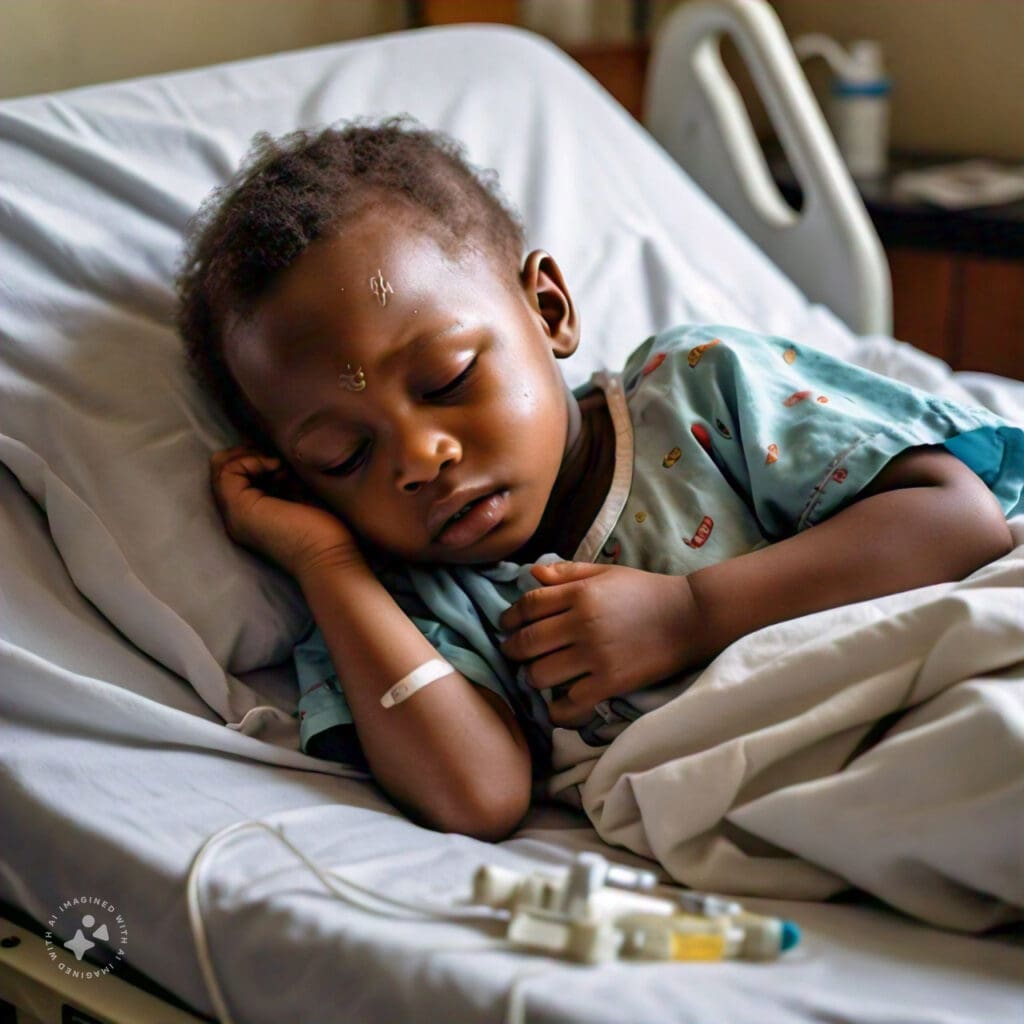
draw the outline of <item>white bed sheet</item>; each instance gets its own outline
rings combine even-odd
[[[859,342],[827,311],[812,306],[688,183],[637,128],[551,48],[510,30],[464,29],[382,39],[0,105],[17,124],[39,124],[71,150],[118,151],[141,182],[149,175],[176,201],[155,208],[150,193],[115,187],[99,199],[114,223],[132,209],[131,231],[110,236],[126,265],[137,259],[141,314],[157,322],[168,313],[174,225],[234,165],[257,127],[275,132],[355,114],[407,110],[466,139],[475,162],[498,168],[506,188],[525,214],[530,240],[557,255],[580,299],[587,341],[566,371],[575,383],[602,362],[616,363],[649,331],[683,320],[716,320],[783,333],[951,395],[967,394],[940,363],[885,338]],[[604,848],[583,818],[542,807],[502,849],[421,829],[401,818],[370,784],[333,775],[317,762],[230,729],[184,679],[139,650],[74,587],[47,522],[7,470],[0,470],[0,804],[4,828],[0,860],[0,896],[43,922],[68,895],[85,892],[118,902],[128,922],[131,964],[205,1013],[211,1009],[189,936],[183,887],[191,857],[210,834],[245,817],[282,814],[289,836],[315,858],[372,885],[442,900],[465,895],[472,869],[490,859],[526,867],[564,863],[575,848]],[[642,1022],[727,1020],[960,1022],[1014,1019],[1024,998],[1024,950],[1008,935],[983,940],[941,932],[873,907],[767,902],[805,926],[805,944],[781,964],[573,967],[503,953],[445,952],[440,947],[478,942],[470,930],[377,918],[327,899],[314,879],[267,839],[253,836],[232,843],[217,861],[204,897],[217,972],[239,1021],[499,1020],[511,981],[525,967],[541,971],[525,984],[529,1020]],[[1008,382],[969,380],[976,392],[1020,415],[1020,392]],[[82,168],[53,154],[50,164],[73,208]],[[286,702],[287,673],[270,673],[248,682]],[[0,289],[26,276],[5,257]],[[9,120],[0,131],[0,148],[20,146]],[[59,263],[67,254],[40,246],[31,258]]]

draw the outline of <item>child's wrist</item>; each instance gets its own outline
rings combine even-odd
[[[763,571],[749,561],[752,555],[744,555],[707,566],[688,576],[694,599],[695,616],[701,623],[702,664],[709,662],[734,642],[784,616],[775,615],[773,610],[781,606],[783,594],[769,594],[770,603],[759,595],[757,577],[763,577]]]
[[[675,578],[679,585],[679,599],[681,603],[681,621],[687,623],[688,627],[685,631],[685,651],[681,668],[690,669],[712,660],[730,641],[720,636],[720,625],[715,614],[715,602],[710,599],[701,576],[690,574]]]
[[[355,581],[376,580],[363,555],[358,549],[342,551],[332,550],[303,558],[292,567],[291,573],[302,590],[315,589],[328,582],[334,587],[348,579]]]

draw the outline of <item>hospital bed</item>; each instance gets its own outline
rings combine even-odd
[[[1012,926],[981,937],[929,925],[856,893],[831,900],[749,900],[750,907],[797,921],[804,942],[776,963],[576,965],[507,949],[490,922],[464,910],[472,874],[480,864],[559,871],[580,851],[598,851],[622,864],[652,866],[642,856],[607,845],[579,811],[540,803],[512,838],[496,846],[422,829],[403,818],[364,776],[297,752],[289,650],[307,620],[290,582],[225,539],[205,486],[207,457],[231,436],[188,378],[173,327],[173,278],[187,221],[209,189],[229,178],[257,130],[275,134],[345,118],[407,112],[464,140],[475,164],[494,168],[525,219],[529,244],[555,252],[579,299],[586,340],[565,371],[574,385],[602,365],[618,366],[645,335],[678,322],[724,322],[782,334],[938,392],[984,403],[1017,420],[1023,415],[1021,384],[949,368],[885,334],[888,292],[877,273],[877,253],[826,137],[799,127],[795,161],[837,226],[830,244],[822,222],[800,238],[818,263],[845,266],[846,293],[832,281],[800,287],[716,204],[657,142],[554,46],[518,29],[466,26],[401,34],[0,104],[0,926],[0,1020],[37,1021],[468,1021],[858,1021],[1019,1021],[1024,994],[1024,947]],[[757,3],[706,4],[655,63],[652,125],[672,150],[672,106],[703,132],[693,89],[712,89],[699,103],[724,103],[706,40],[735,31],[774,113],[808,116],[805,94]],[[57,964],[88,912],[116,921],[77,965],[101,976],[75,978]],[[696,177],[736,182],[744,130],[726,117],[719,174],[688,153]]]

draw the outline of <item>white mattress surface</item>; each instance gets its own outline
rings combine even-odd
[[[886,338],[855,340],[829,312],[813,306],[688,182],[632,122],[552,48],[511,30],[473,28],[396,36],[0,105],[1,342],[41,340],[51,310],[60,310],[61,345],[103,339],[103,309],[130,313],[142,336],[170,346],[171,281],[184,223],[205,193],[232,172],[253,133],[405,110],[466,140],[473,161],[496,169],[526,219],[530,243],[552,250],[564,268],[582,309],[586,343],[565,370],[574,384],[602,364],[616,366],[649,332],[683,320],[722,321],[782,333],[953,396],[973,395],[1009,415],[1022,415],[1020,386],[988,378],[959,379],[934,360]],[[67,573],[78,530],[48,521],[22,488],[34,486],[24,458],[22,484],[0,467],[0,896],[43,922],[72,893],[115,900],[127,919],[129,961],[202,1012],[212,1011],[186,922],[185,879],[193,856],[210,834],[247,817],[278,816],[290,839],[318,862],[383,891],[443,902],[465,898],[473,869],[490,860],[524,868],[565,864],[577,848],[608,850],[581,816],[543,807],[501,848],[421,829],[399,816],[372,786],[270,742],[226,728],[211,702],[196,693],[193,661],[171,670],[132,632],[137,624],[104,588],[89,592],[104,566],[84,565],[94,576]],[[980,939],[944,932],[870,906],[756,903],[803,925],[802,947],[777,964],[635,965],[582,968],[504,952],[474,951],[484,938],[476,928],[383,918],[330,899],[309,872],[266,836],[252,834],[230,842],[213,864],[203,898],[216,972],[237,1020],[256,1023],[289,1020],[489,1021],[502,1019],[512,983],[521,984],[530,1021],[956,1022],[1021,1020],[1024,954],[1017,935]],[[253,690],[289,706],[286,671],[245,676]],[[34,409],[33,431],[44,431],[47,412]],[[90,316],[74,319],[78,295]],[[158,639],[173,647],[178,625]]]

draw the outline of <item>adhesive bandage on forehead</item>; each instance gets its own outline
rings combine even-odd
[[[394,295],[394,290],[389,281],[384,278],[382,270],[378,268],[376,275],[370,279],[370,286],[372,292],[382,307],[386,306],[389,293]]]
[[[417,667],[393,685],[381,698],[380,703],[385,708],[391,708],[406,700],[416,692],[437,680],[455,672],[453,666],[441,659],[432,659]]]
[[[364,390],[366,387],[366,376],[361,366],[354,370],[352,369],[351,364],[346,364],[345,371],[338,375],[338,386],[350,391],[357,392]]]

